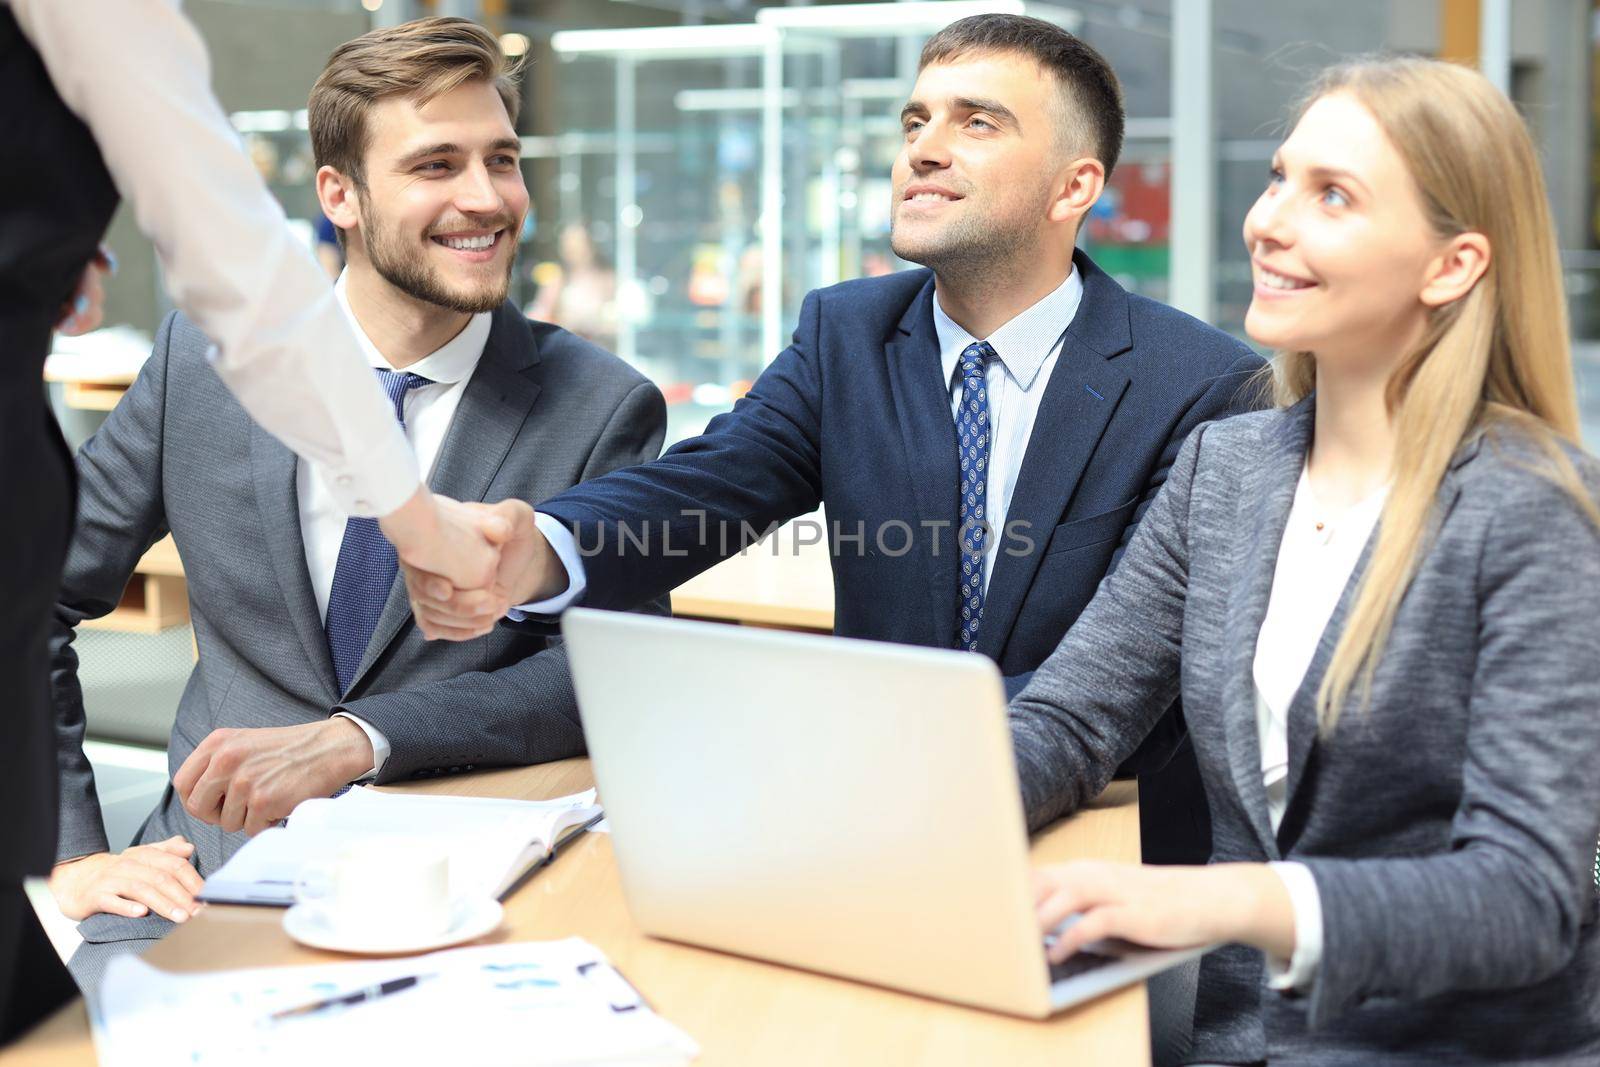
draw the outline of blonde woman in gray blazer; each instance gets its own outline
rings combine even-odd
[[[1600,467],[1581,450],[1555,238],[1536,154],[1511,104],[1476,73],[1438,62],[1408,59],[1356,63],[1325,74],[1275,158],[1268,186],[1244,225],[1257,283],[1246,326],[1256,341],[1281,351],[1273,370],[1279,409],[1213,423],[1192,434],[1120,565],[1011,710],[1029,822],[1037,827],[1087,802],[1180,691],[1211,808],[1215,847],[1211,866],[1155,868],[1078,862],[1038,872],[1038,912],[1045,929],[1080,915],[1052,950],[1058,958],[1108,934],[1163,947],[1227,943],[1202,963],[1191,1062],[1241,1064],[1600,1063],[1600,942],[1591,872],[1600,815]]]

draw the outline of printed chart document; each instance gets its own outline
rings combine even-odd
[[[452,899],[500,897],[569,835],[601,814],[594,790],[546,801],[388,793],[358,786],[335,798],[314,798],[298,804],[284,826],[270,828],[249,841],[206,881],[199,898],[209,902],[288,906],[295,902],[295,885],[305,871],[330,863],[351,846],[387,836],[426,841],[449,853]]]
[[[596,947],[577,937],[561,941],[516,943],[458,949],[397,959],[175,975],[125,955],[110,962],[90,1019],[101,1067],[150,1067],[175,1064],[203,1067],[303,1064],[459,1064],[540,1065],[621,1064],[651,1067],[687,1064],[700,1053],[689,1036],[655,1014]],[[275,1020],[274,1014],[343,996],[387,982],[420,979],[397,993]]]

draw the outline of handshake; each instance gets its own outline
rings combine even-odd
[[[405,505],[378,520],[383,533],[395,547],[416,622],[426,638],[465,641],[488,634],[512,606],[558,594],[568,583],[565,569],[535,524],[533,508],[524,501],[508,499],[492,505],[456,501],[421,488]]]

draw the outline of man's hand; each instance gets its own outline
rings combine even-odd
[[[197,910],[195,898],[204,883],[190,861],[195,847],[180,835],[162,841],[129,848],[120,853],[96,853],[55,864],[48,883],[62,913],[75,921],[100,912],[139,918],[152,911],[174,922],[182,923]]]
[[[173,778],[174,790],[190,815],[230,832],[243,830],[252,836],[288,815],[301,800],[327,796],[372,768],[372,745],[365,732],[348,718],[338,717],[298,726],[245,729],[217,729],[207,736],[185,761]]]
[[[495,581],[500,564],[500,547],[513,533],[509,520],[501,512],[473,504],[465,504],[433,494],[423,486],[403,506],[379,519],[380,528],[394,546],[401,566],[437,575],[457,588],[471,590],[486,589]]]
[[[466,640],[488,634],[511,606],[556,595],[567,586],[569,578],[557,555],[535,524],[533,507],[520,500],[506,500],[494,505],[463,505],[503,519],[510,533],[500,544],[499,566],[493,580],[486,588],[468,588],[452,582],[448,577],[419,567],[403,567],[414,616],[423,634],[430,639]]]

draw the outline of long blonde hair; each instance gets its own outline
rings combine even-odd
[[[1563,486],[1599,524],[1600,514],[1558,441],[1578,442],[1579,422],[1557,241],[1539,161],[1527,129],[1508,99],[1475,71],[1442,61],[1405,57],[1360,60],[1331,68],[1320,77],[1300,109],[1331,93],[1347,94],[1370,111],[1408,167],[1435,232],[1443,239],[1471,231],[1487,237],[1492,253],[1486,272],[1465,296],[1432,312],[1423,340],[1403,357],[1387,385],[1386,398],[1396,437],[1393,480],[1368,566],[1318,693],[1317,706],[1321,731],[1331,733],[1353,689],[1364,703],[1404,593],[1431,539],[1434,500],[1452,459],[1466,439],[1497,424],[1518,426],[1540,443],[1548,461],[1540,472]],[[1273,362],[1273,394],[1280,406],[1297,403],[1315,388],[1315,364],[1308,352],[1285,352]]]

